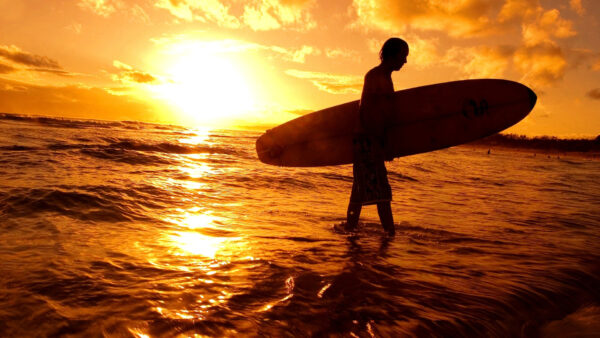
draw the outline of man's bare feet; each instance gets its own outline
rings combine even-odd
[[[356,232],[358,227],[355,225],[353,226],[349,224],[346,222],[342,222],[337,224],[336,223],[333,227],[333,229],[335,232],[342,233],[347,233]]]

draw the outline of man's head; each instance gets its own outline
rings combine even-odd
[[[389,38],[383,45],[380,51],[380,60],[384,63],[389,64],[393,70],[399,70],[406,63],[406,59],[409,53],[409,47],[407,43],[403,40],[399,38]]]

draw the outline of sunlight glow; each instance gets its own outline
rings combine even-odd
[[[162,84],[153,87],[153,91],[180,111],[184,118],[197,125],[219,125],[228,120],[248,113],[254,109],[255,99],[250,85],[245,76],[243,67],[231,56],[218,50],[211,50],[201,43],[192,41],[187,41],[165,46],[170,57],[163,65],[163,72],[169,80]]]
[[[178,139],[178,142],[191,145],[196,145],[201,144],[206,142],[210,135],[210,129],[206,128],[197,128],[190,132],[190,135],[183,138]]]
[[[208,236],[195,232],[176,232],[176,235],[169,236],[175,245],[188,254],[199,255],[213,259],[215,258],[216,254],[225,243],[224,243],[232,238],[222,237],[216,237]]]
[[[196,179],[201,178],[211,173],[212,167],[204,163],[200,163],[202,164],[197,164],[192,166],[184,167],[183,166],[179,168],[181,172],[183,172],[188,176]],[[206,158],[207,154],[191,154],[187,156],[196,160]],[[196,183],[202,183],[200,182],[192,182],[186,181],[187,186],[192,186]],[[202,184],[200,187],[205,186]]]
[[[239,240],[239,237],[231,237],[227,235],[227,230],[222,230],[218,225],[214,223],[219,218],[208,213],[202,214],[186,212],[173,218],[164,218],[168,221],[178,225],[183,231],[176,231],[168,235],[168,239],[172,246],[178,249],[176,255],[188,256],[193,255],[198,255],[214,259],[219,251],[228,247],[231,243]]]

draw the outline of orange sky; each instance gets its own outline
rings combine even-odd
[[[600,0],[545,1],[541,0],[347,0],[341,1],[291,0],[132,0],[38,0],[18,1],[0,0],[0,112],[116,120],[134,120],[204,126],[267,125],[282,122],[306,112],[359,98],[364,73],[378,63],[377,53],[381,43],[391,36],[403,37],[411,47],[407,65],[393,76],[396,89],[470,78],[505,78],[521,82],[533,88],[539,95],[538,104],[530,116],[508,131],[527,135],[594,136],[600,133]]]

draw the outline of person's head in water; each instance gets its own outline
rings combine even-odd
[[[396,71],[402,68],[402,67],[407,61],[407,57],[409,53],[409,47],[407,43],[403,40],[399,38],[389,38],[383,45],[381,49],[379,54],[382,64],[389,66],[392,70]]]

